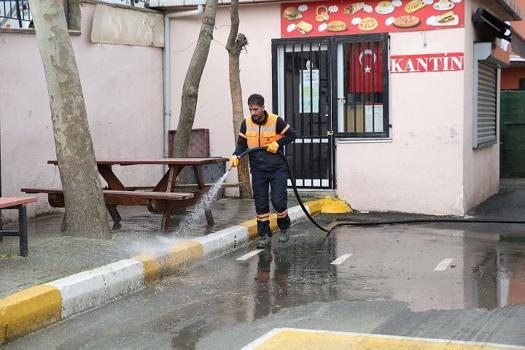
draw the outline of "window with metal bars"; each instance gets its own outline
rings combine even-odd
[[[380,36],[375,39],[368,38],[354,41],[341,42],[338,46],[338,80],[338,107],[337,130],[338,136],[354,138],[384,138],[389,137],[388,98],[388,40],[386,36]]]
[[[29,0],[0,0],[0,28],[6,29],[13,28],[32,28],[32,19],[29,7]]]
[[[34,28],[32,15],[30,9],[29,0],[0,0],[0,29],[21,29]],[[64,9],[69,29],[80,30],[80,28],[71,28],[68,7],[68,0],[63,0]],[[80,22],[80,19],[76,20],[72,22]],[[78,16],[80,16],[80,12],[78,12]]]

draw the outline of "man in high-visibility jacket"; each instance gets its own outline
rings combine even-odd
[[[290,221],[287,210],[287,172],[285,162],[277,152],[283,152],[283,146],[293,142],[297,136],[295,131],[281,118],[274,114],[267,112],[264,107],[264,97],[258,94],[252,94],[248,100],[249,109],[251,115],[245,118],[241,125],[236,149],[230,160],[232,168],[239,164],[239,155],[248,148],[267,147],[266,151],[253,152],[249,156],[249,160],[252,177],[252,187],[254,195],[257,218],[257,226],[260,237],[257,247],[263,249],[270,246],[272,233],[270,227],[269,219],[270,213],[268,192],[270,186],[272,204],[277,214],[277,223],[281,233],[278,241],[285,243],[288,239],[288,230],[290,226]]]

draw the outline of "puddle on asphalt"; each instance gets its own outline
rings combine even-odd
[[[392,300],[406,302],[412,311],[472,309],[491,309],[514,305],[525,304],[525,241],[520,237],[493,235],[477,236],[473,238],[468,234],[455,233],[444,237],[412,234],[355,234],[351,236],[335,235],[326,240],[316,239],[304,234],[296,235],[290,244],[262,252],[249,263],[254,275],[253,296],[255,301],[254,317],[259,318],[286,308],[310,303],[340,300]],[[346,252],[353,255],[342,264],[335,266],[330,263]],[[444,269],[438,269],[438,264],[444,260],[448,263]]]

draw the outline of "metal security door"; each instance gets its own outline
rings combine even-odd
[[[276,40],[272,41],[273,65],[273,104],[279,115],[285,119],[298,133],[298,137],[294,143],[286,147],[285,152],[293,173],[296,179],[296,186],[301,188],[329,189],[334,188],[334,146],[332,128],[332,100],[331,57],[332,51],[328,40],[316,38],[311,40]]]

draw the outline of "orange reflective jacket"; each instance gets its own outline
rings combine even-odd
[[[277,134],[276,129],[278,116],[274,114],[268,113],[267,119],[264,125],[259,125],[253,122],[251,116],[245,117],[246,127],[246,135],[242,135],[247,139],[248,148],[262,147],[270,144],[277,141],[282,138],[288,127],[287,127],[279,134]]]

